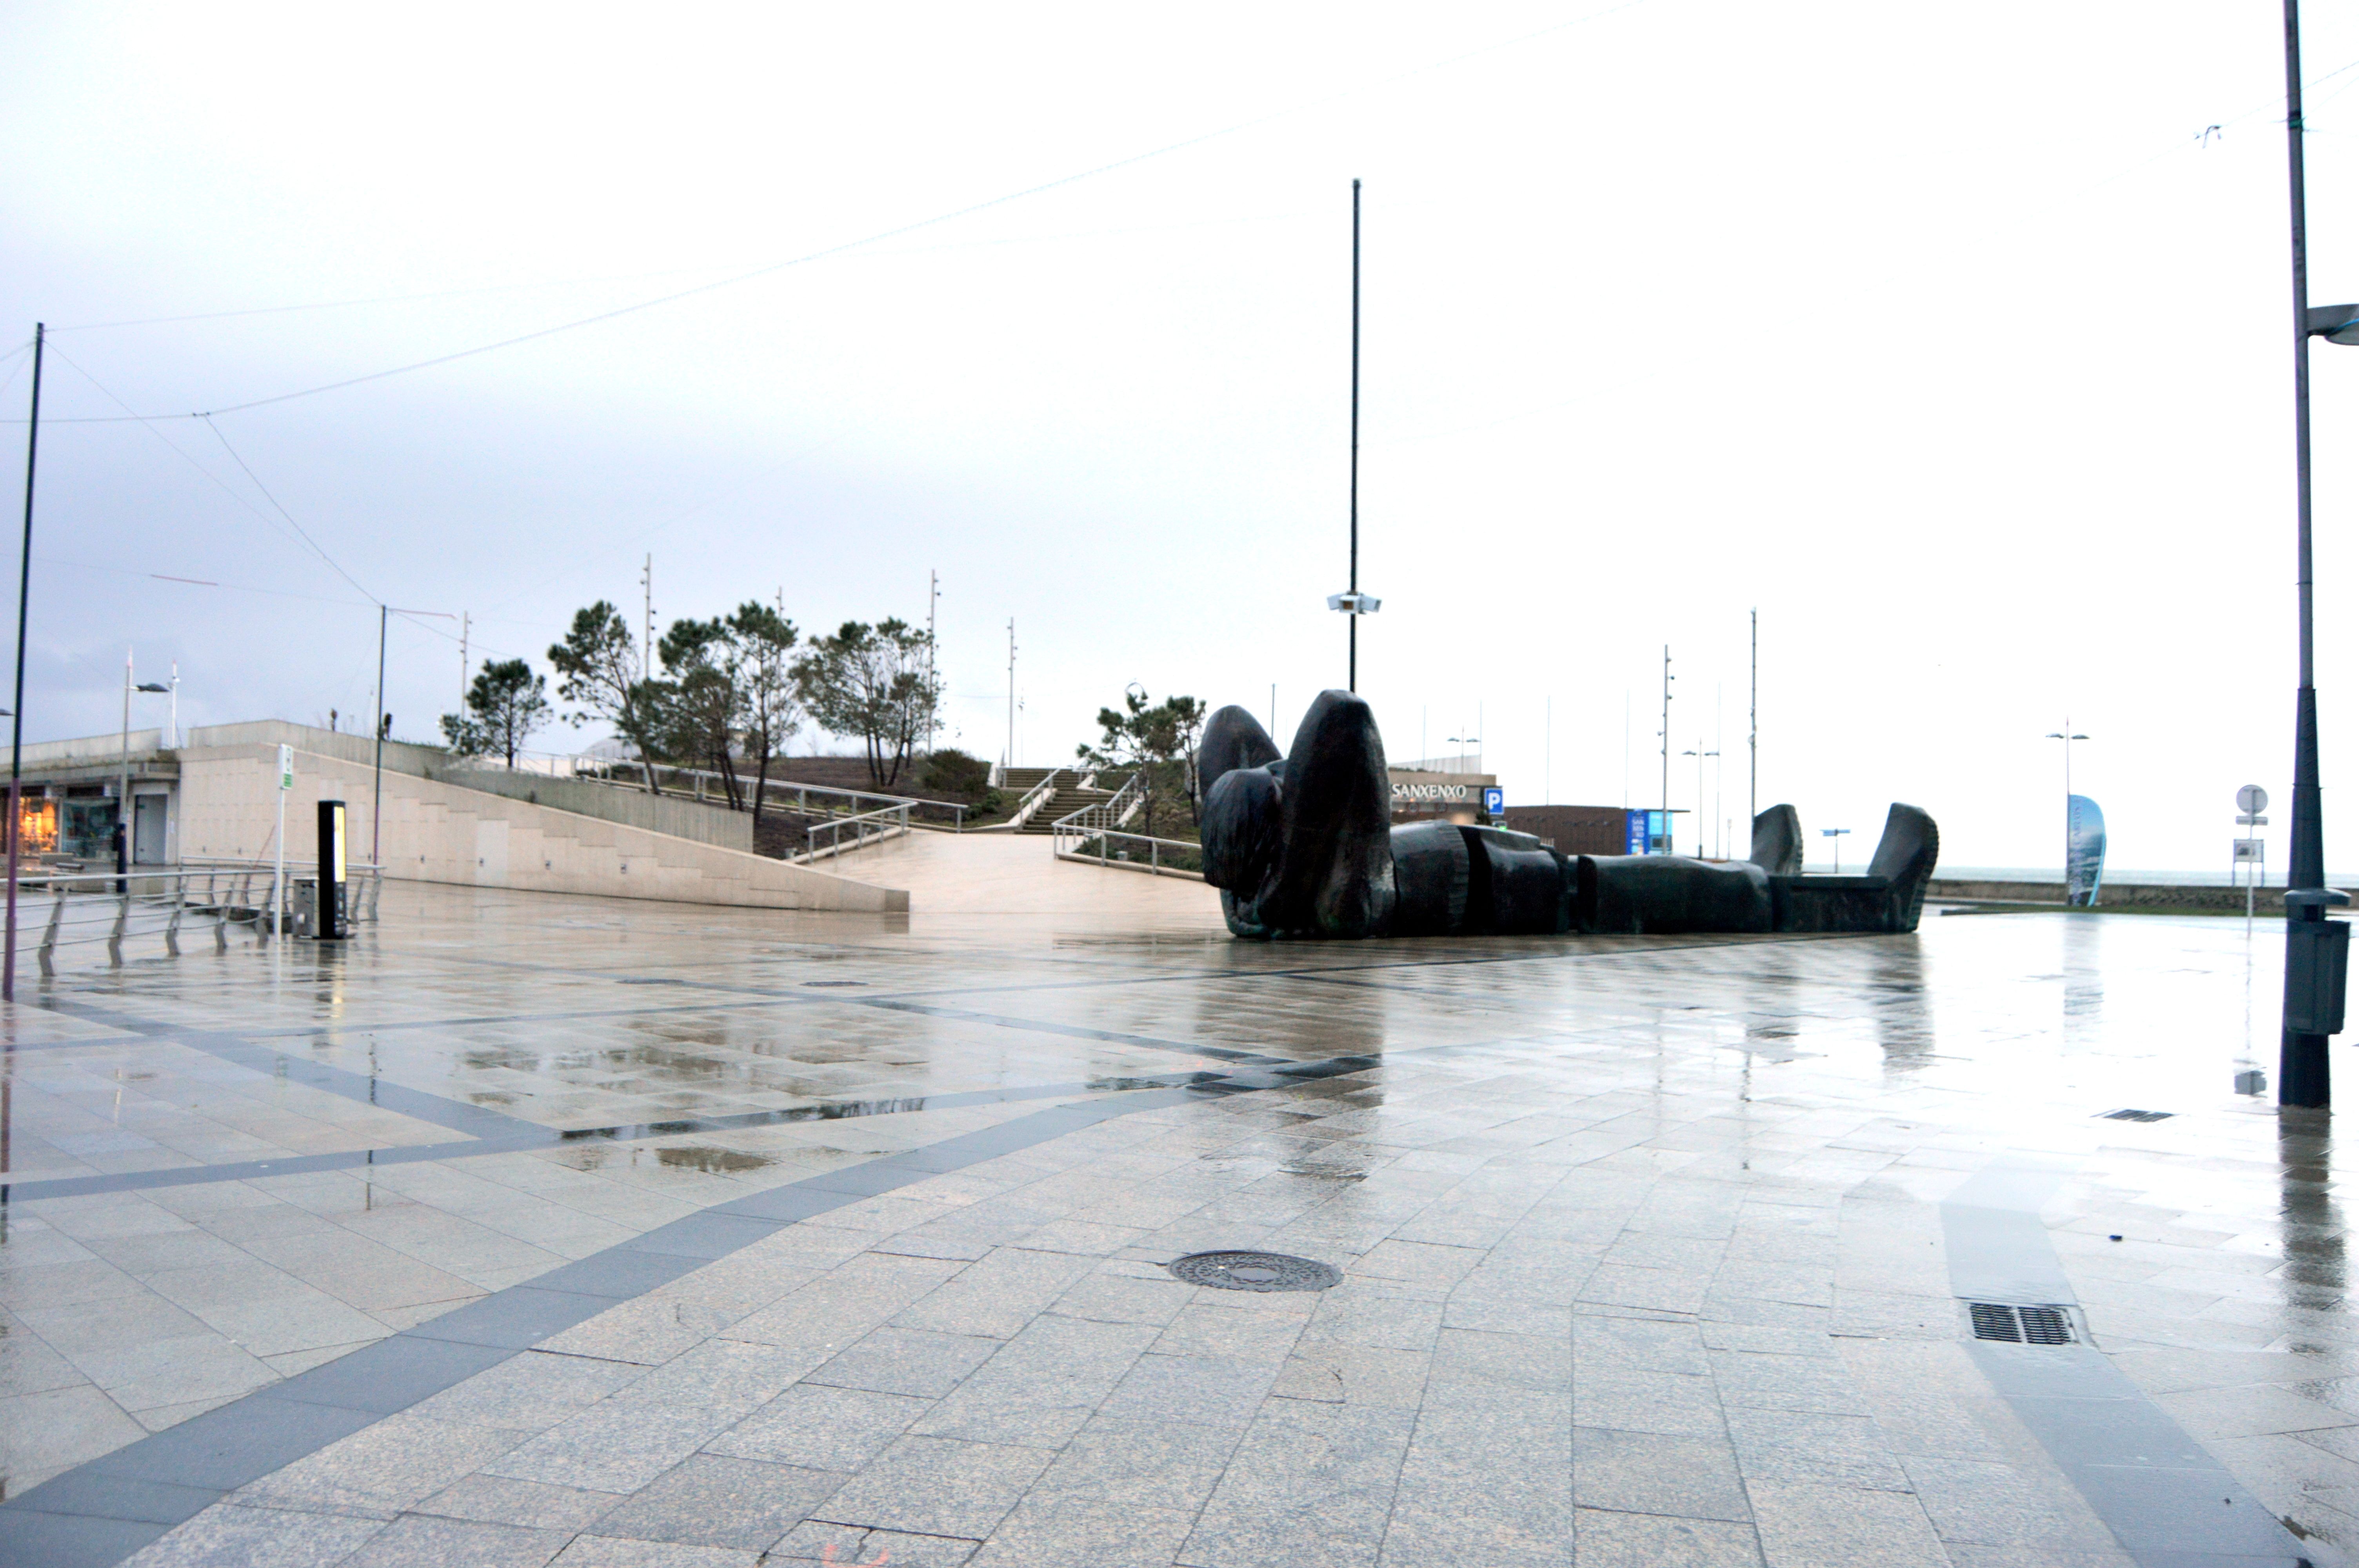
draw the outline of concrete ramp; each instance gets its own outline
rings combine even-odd
[[[910,894],[900,889],[390,769],[383,773],[382,854],[388,878],[467,885],[783,909],[897,913],[910,909]],[[189,746],[179,752],[182,856],[268,860],[274,848],[276,744]],[[340,797],[348,804],[355,859],[366,859],[371,840],[372,771],[366,762],[299,748],[287,813],[290,856],[308,859],[312,853],[316,801]]]
[[[919,831],[887,843],[863,849],[842,862],[865,879],[907,890],[910,910],[919,914],[987,914],[1077,915],[1114,925],[1224,929],[1217,891],[1192,880],[1156,877],[1057,860],[1042,838],[1004,833],[956,834]]]

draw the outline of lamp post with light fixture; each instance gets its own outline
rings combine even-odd
[[[132,853],[131,837],[134,829],[130,780],[128,738],[132,693],[169,694],[173,688],[161,683],[135,683],[132,654],[127,649],[123,708],[115,856],[118,879],[127,871]],[[126,884],[118,880],[116,888],[117,894],[126,892]]]
[[[1359,591],[1357,581],[1359,546],[1357,522],[1357,477],[1359,450],[1361,183],[1356,178],[1353,183],[1352,318],[1351,341],[1350,484],[1349,510],[1350,554],[1347,591],[1327,597],[1328,609],[1348,615],[1347,690],[1356,693],[1356,628],[1358,616],[1377,612],[1382,600]]]
[[[2298,0],[2286,0],[2283,10],[2289,195],[2297,498],[2296,566],[2298,662],[2295,765],[2286,905],[2288,920],[2280,1050],[2279,1102],[2285,1106],[2324,1108],[2331,1104],[2330,1037],[2341,1029],[2350,927],[2326,918],[2328,907],[2349,903],[2348,894],[2324,886],[2318,730],[2313,663],[2312,519],[2309,351],[2313,336],[2339,344],[2359,345],[2359,305],[2310,306],[2308,297],[2305,180]]]

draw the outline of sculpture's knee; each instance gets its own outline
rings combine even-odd
[[[1266,767],[1230,768],[1209,786],[1201,807],[1200,827],[1205,881],[1248,898],[1256,896],[1277,860],[1283,832],[1283,809],[1279,782]]]
[[[1390,791],[1381,739],[1368,704],[1347,691],[1322,692],[1304,718],[1283,765],[1281,801],[1284,827],[1277,871],[1262,905],[1269,925],[1277,930],[1334,938],[1380,935],[1388,929],[1397,897],[1390,846]]]

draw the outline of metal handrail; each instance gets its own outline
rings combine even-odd
[[[571,779],[647,793],[650,778],[657,795],[691,795],[701,803],[709,800],[708,785],[723,780],[721,771],[628,759],[598,758],[584,754],[522,753],[513,768],[500,759],[488,757],[465,759],[484,770]],[[776,804],[778,796],[792,796],[798,810],[810,814],[812,795],[836,798],[853,807],[865,801],[882,805],[846,813],[852,816],[906,805],[914,809],[932,808],[951,811],[962,831],[966,804],[901,796],[876,791],[851,789],[778,779],[762,780],[740,770],[734,773],[740,785],[749,789],[760,784],[766,804]],[[846,808],[821,803],[821,810],[842,811]],[[536,758],[549,764],[546,767],[531,765]],[[625,769],[639,777],[619,776]]]
[[[1076,831],[1085,828],[1108,830],[1119,827],[1144,803],[1144,769],[1136,772],[1107,801],[1086,804],[1052,825],[1052,833],[1063,830],[1071,824]]]
[[[274,935],[281,898],[274,867],[247,860],[214,860],[167,866],[131,867],[123,871],[62,871],[36,869],[19,873],[19,889],[49,892],[54,898],[36,951],[43,976],[54,975],[57,948],[104,941],[111,968],[123,965],[123,944],[132,934],[135,909],[169,910],[160,926],[147,927],[163,935],[167,955],[179,956],[179,937],[184,917],[192,913],[213,921],[216,952],[225,952],[233,925],[251,926],[260,946]],[[366,871],[366,880],[348,879],[348,919],[377,922],[383,878],[381,866],[350,865],[347,871]],[[101,910],[100,919],[74,923],[83,935],[68,935],[68,911],[75,903]],[[290,873],[307,864],[316,870],[316,861],[288,864]]]
[[[803,854],[791,858],[795,863],[810,863],[824,855],[832,857],[883,838],[907,834],[910,828],[908,804],[899,806],[830,819],[806,830],[807,849]],[[842,843],[842,830],[849,827],[854,831],[852,844]],[[823,851],[820,846],[821,835],[827,834],[830,841]]]
[[[1084,825],[1075,821],[1088,811],[1107,809],[1103,803],[1060,819],[1052,827],[1052,849],[1055,858],[1096,865],[1105,869],[1119,869],[1203,881],[1202,871],[1163,863],[1174,851],[1201,860],[1201,845]],[[1136,848],[1138,854],[1114,849],[1115,840]],[[1093,841],[1096,853],[1085,852]]]
[[[1020,828],[1040,811],[1055,795],[1057,778],[1068,770],[1060,766],[1053,769],[1025,795],[1009,819],[1009,827]]]

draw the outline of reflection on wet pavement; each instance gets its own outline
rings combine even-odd
[[[2158,1562],[2226,1527],[2174,1512],[2223,1471],[2253,1561],[2333,1563],[2359,1542],[2359,1342],[2329,1118],[2279,1114],[2235,1076],[2255,1068],[2277,941],[2238,920],[2026,915],[1931,918],[1918,936],[1236,945],[1212,920],[865,919],[403,888],[347,949],[246,950],[67,975],[18,1011],[0,1055],[0,1562]],[[1959,1236],[2048,1269],[2089,1347],[1978,1349],[1953,1271]],[[1312,1257],[1343,1271],[1330,1292],[1253,1294],[1181,1284],[1161,1266],[1195,1250],[1258,1249]],[[274,1455],[250,1475],[141,1440],[235,1418]]]

